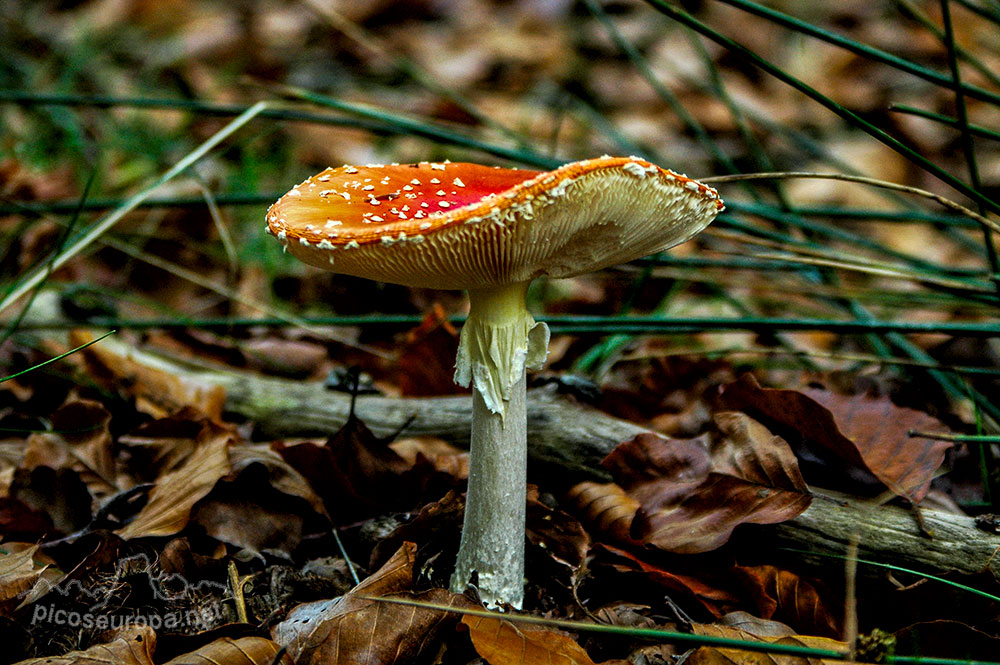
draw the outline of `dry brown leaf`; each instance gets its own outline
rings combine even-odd
[[[458,333],[448,320],[446,312],[440,304],[435,303],[424,317],[419,325],[407,333],[405,343],[398,356],[392,363],[401,394],[405,396],[425,396],[455,394],[465,391],[454,382],[454,361],[458,347]]]
[[[32,560],[39,548],[37,544],[18,551],[14,550],[11,543],[5,543],[3,547],[4,551],[0,553],[0,601],[10,600],[30,587],[45,568],[45,566],[36,566]]]
[[[43,464],[54,468],[71,467],[79,471],[93,492],[115,490],[115,470],[112,448],[112,439],[109,426],[111,414],[101,403],[93,400],[71,397],[51,415],[52,432],[33,434],[29,439],[29,444],[25,453],[24,466],[29,469]]]
[[[207,495],[219,480],[231,471],[229,448],[235,437],[231,429],[205,420],[198,437],[195,449],[180,467],[160,478],[150,493],[149,500],[134,520],[115,533],[126,539],[150,536],[164,536],[178,533],[187,523],[192,509],[196,503]]]
[[[829,636],[841,635],[841,631],[838,620],[831,611],[815,585],[795,573],[769,565],[747,567],[735,566],[733,570],[739,580],[747,590],[756,606],[758,615],[765,619],[774,619],[790,625],[801,631]]]
[[[582,516],[590,528],[600,534],[606,535],[619,542],[628,543],[636,542],[630,537],[630,530],[633,518],[640,506],[639,502],[632,498],[616,483],[598,483],[586,481],[577,484],[568,491],[568,500]]]
[[[37,586],[47,589],[59,576],[58,571],[52,570],[50,575],[45,575],[49,570],[49,563],[44,563],[39,559],[49,559],[38,553],[39,546],[35,544],[8,542],[3,544],[0,554],[0,609],[10,609],[24,602],[26,597],[30,598],[32,589]]]
[[[591,541],[589,535],[579,521],[572,515],[549,506],[539,499],[538,487],[529,484],[527,498],[526,533],[527,541],[531,546],[528,550],[530,557],[529,567],[549,577],[550,563],[558,564],[555,569],[564,572],[567,567],[572,577],[584,570]]]
[[[831,392],[811,389],[803,391],[762,388],[751,375],[746,375],[726,386],[720,399],[727,408],[746,412],[790,440],[801,440],[807,445],[820,448],[842,465],[845,481],[850,473],[871,474],[892,491],[917,503],[927,492],[934,474],[943,461],[945,453],[953,443],[910,437],[909,430],[946,430],[937,420],[921,412],[897,406],[887,399],[858,395],[846,397]]]
[[[710,614],[717,617],[724,615],[723,608],[734,606],[740,600],[731,592],[713,585],[711,580],[700,579],[706,576],[703,567],[693,574],[680,570],[669,570],[663,566],[648,562],[626,550],[598,543],[594,548],[594,552],[597,556],[608,555],[612,558],[608,564],[620,572],[633,572],[640,575],[644,583],[651,583],[695,601]]]
[[[306,479],[288,463],[268,444],[243,444],[230,448],[230,457],[233,473],[239,473],[252,464],[261,464],[268,470],[268,482],[273,488],[290,496],[296,496],[307,501],[318,514],[327,515],[322,499],[313,490]]]
[[[273,446],[284,460],[307,480],[314,491],[321,497],[331,518],[338,524],[345,524],[389,512],[411,511],[423,504],[427,496],[441,496],[439,490],[453,488],[456,479],[443,473],[435,472],[430,461],[418,455],[415,467],[389,447],[392,437],[378,437],[353,413],[341,428],[329,438],[324,446],[305,441],[291,446],[278,441]]]
[[[95,645],[84,651],[73,651],[58,657],[33,658],[22,661],[14,665],[154,665],[153,656],[156,646],[156,634],[149,626],[132,626],[120,630],[112,641],[104,644]]]
[[[791,488],[804,500],[803,511],[809,504],[808,488],[799,470],[797,461],[789,445],[780,437],[774,435],[763,425],[742,413],[732,412],[716,413],[714,418],[717,428],[725,436],[713,450],[712,461],[712,471],[752,481],[757,481],[763,486]]]
[[[808,508],[811,498],[798,470],[796,460],[785,442],[743,414],[720,415],[717,423],[724,437],[716,449],[717,455],[713,461],[701,440],[669,440],[653,434],[641,434],[617,447],[603,462],[627,493],[642,504],[631,524],[631,537],[674,553],[697,553],[713,550],[726,543],[736,527],[743,523],[770,524],[790,519]]]
[[[89,346],[81,352],[86,363],[89,377],[105,388],[117,393],[123,391],[135,398],[137,409],[158,418],[166,417],[186,406],[195,408],[213,419],[221,418],[226,393],[221,386],[202,382],[168,373],[145,364],[135,362],[122,353],[117,353],[111,348],[115,345],[102,343]],[[93,337],[90,333],[75,331],[70,334],[70,345],[77,346],[93,341]]]
[[[218,639],[192,652],[178,656],[168,661],[163,665],[280,665],[293,665],[293,661],[286,652],[278,662],[275,659],[280,649],[273,641],[261,637],[249,636],[237,639],[225,638]]]
[[[468,609],[473,604],[460,595],[437,589],[417,594],[411,592],[416,546],[407,541],[383,567],[345,595],[336,599],[303,604],[293,609],[284,620],[272,628],[272,637],[277,644],[285,646],[297,665],[353,665],[357,663],[402,664],[416,660],[427,649],[432,647],[439,632],[457,621],[457,614],[421,607],[381,602],[373,598],[387,596]]]
[[[476,615],[463,615],[462,623],[469,627],[470,636],[477,652],[492,665],[596,665],[584,649],[566,633],[549,628],[518,625],[502,618],[485,617]]]
[[[747,651],[736,649],[709,647],[701,647],[694,651],[686,661],[691,665],[801,665],[807,662],[834,665],[842,661],[829,659],[808,659],[801,656],[782,655]],[[777,644],[795,645],[837,651],[846,651],[846,646],[843,642],[821,637],[795,635],[779,637],[756,635],[748,631],[719,624],[692,624],[692,632],[699,635],[737,639],[753,642],[763,642]]]

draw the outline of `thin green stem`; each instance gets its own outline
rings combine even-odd
[[[483,151],[488,154],[543,168],[556,168],[566,161],[544,156],[532,150],[504,146],[484,141],[422,119],[415,119],[373,107],[345,102],[300,89],[285,87],[282,91],[287,95],[340,111],[354,117],[346,118],[288,108],[275,108],[273,103],[268,104],[273,108],[258,111],[258,115],[278,119],[357,127],[374,132],[412,135]],[[251,107],[233,104],[222,104],[192,100],[179,100],[37,93],[28,91],[0,90],[0,102],[5,101],[28,105],[89,106],[104,108],[123,106],[143,108],[187,110],[212,115],[232,116],[244,113]]]
[[[873,61],[890,66],[941,86],[950,88],[953,83],[951,77],[890,53],[820,28],[808,22],[749,0],[717,0],[770,21],[778,25],[834,45]],[[1000,105],[1000,94],[995,93],[975,86],[963,85],[961,89],[968,97]]]
[[[67,247],[57,254],[47,266],[36,270],[19,280],[18,284],[0,301],[0,313],[23,295],[37,286],[46,276],[50,270],[56,270],[84,249],[111,228],[127,214],[159,188],[202,158],[218,145],[271,105],[267,102],[259,102],[245,111],[179,161],[151,185],[131,197],[119,207],[95,223],[81,234],[67,243]]]
[[[961,128],[959,122],[956,118],[942,114],[932,112],[912,106],[901,104],[893,104],[888,107],[888,111],[907,114],[916,116],[931,120],[957,129]],[[966,128],[969,133],[974,136],[1000,142],[1000,132],[995,131],[980,125],[967,123]]]
[[[864,131],[884,144],[899,153],[953,188],[994,212],[1000,213],[1000,204],[972,188],[963,181],[855,113],[842,106],[799,79],[791,75],[745,46],[714,30],[688,13],[662,0],[645,0],[660,12],[695,30],[731,51],[740,55],[759,68],[814,100],[838,116]],[[991,95],[988,100],[1000,104],[1000,95]],[[967,94],[978,89],[962,87]],[[943,85],[949,83],[949,79],[944,79]]]
[[[824,331],[840,334],[940,334],[966,337],[989,338],[1000,337],[1000,324],[993,322],[944,322],[868,320],[860,321],[819,318],[745,317],[676,317],[626,316],[614,317],[571,315],[538,316],[557,333],[585,333],[670,334],[692,332],[743,330],[760,332],[787,331]],[[173,328],[195,326],[205,328],[221,327],[274,326],[289,325],[289,320],[282,318],[218,319],[199,319],[182,317],[141,320],[94,318],[88,320],[59,323],[27,323],[23,329],[54,329],[74,327],[106,327],[112,324],[119,328],[143,329],[154,328]],[[420,315],[359,315],[350,316],[313,317],[294,321],[329,327],[413,326],[421,323]],[[455,323],[462,323],[466,317],[454,316],[448,319]]]
[[[949,66],[952,76],[952,87],[955,95],[956,117],[961,134],[963,151],[970,179],[971,187],[978,192],[982,191],[982,187],[972,136],[969,130],[968,114],[965,95],[961,83],[961,77],[951,17],[949,0],[940,0],[943,22],[944,42],[947,48]],[[1000,293],[1000,264],[990,229],[983,227],[984,243],[998,293]],[[985,214],[985,207],[981,200],[977,200],[980,214]]]
[[[81,345],[71,350],[49,359],[26,369],[4,377],[0,377],[0,383],[13,379],[58,361],[70,355],[86,348],[101,341],[105,338],[116,332],[116,330],[112,330],[95,339]]]

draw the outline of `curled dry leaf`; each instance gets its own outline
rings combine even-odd
[[[237,639],[225,638],[218,639],[192,652],[178,656],[168,661],[165,665],[293,665],[293,661],[287,653],[282,654],[280,660],[275,660],[280,650],[276,643],[265,638],[254,636],[249,636]]]
[[[582,517],[592,531],[623,543],[634,543],[630,535],[631,524],[636,513],[640,506],[639,502],[631,497],[616,483],[600,483],[584,481],[571,488],[567,497],[568,501]]]
[[[792,572],[769,565],[747,567],[736,566],[733,570],[737,578],[749,594],[757,609],[757,614],[764,619],[775,619],[791,626],[802,632],[827,636],[840,636],[841,632],[838,620],[830,610],[830,606],[821,595],[820,590],[809,581]]]
[[[697,602],[709,614],[716,617],[722,616],[725,608],[734,606],[739,600],[732,592],[715,586],[710,582],[702,579],[704,571],[700,570],[697,576],[678,570],[668,570],[666,567],[645,561],[629,551],[606,545],[599,544],[594,547],[597,563],[610,566],[622,573],[636,573],[641,575],[644,584],[651,583]]]
[[[834,651],[846,651],[846,645],[842,642],[822,637],[806,636],[766,636],[720,624],[694,624],[691,631],[695,634],[748,641],[801,646]],[[806,661],[804,657],[753,652],[736,649],[709,647],[701,647],[694,651],[685,662],[694,665],[798,665]],[[836,665],[840,660],[809,658],[808,662],[824,665]]]
[[[564,571],[567,567],[573,577],[583,570],[590,544],[590,538],[583,526],[574,516],[547,505],[539,499],[537,486],[529,486],[527,498],[526,517],[526,536],[535,562],[541,554],[544,558],[537,570],[548,570],[550,563],[556,563],[556,570]]]
[[[383,567],[345,595],[336,599],[303,604],[292,610],[285,620],[272,629],[272,637],[276,643],[287,648],[289,654],[297,665],[328,665],[366,663],[404,664],[418,659],[426,650],[434,648],[437,634],[457,622],[457,614],[429,608],[381,602],[374,598],[387,596],[466,609],[473,607],[472,603],[460,595],[437,589],[421,593],[411,593],[416,546],[407,541]]]
[[[305,478],[282,458],[280,454],[267,444],[244,444],[230,448],[230,456],[233,472],[240,473],[252,464],[261,464],[267,469],[269,484],[275,489],[288,495],[298,497],[308,502],[317,513],[321,515],[326,514],[322,500],[313,490]]]
[[[418,490],[420,479],[413,474],[411,465],[389,447],[391,438],[378,438],[357,416],[352,415],[340,430],[333,434],[323,446],[308,442],[288,445],[278,442],[275,447],[280,456],[306,479],[312,488],[322,499],[331,517],[336,523],[343,524],[380,514],[386,510],[409,510]],[[393,487],[393,492],[386,492],[385,487]]]
[[[148,364],[138,363],[129,358],[126,347],[109,338],[98,344],[88,347],[81,352],[90,378],[106,389],[118,393],[125,390],[127,395],[134,398],[138,409],[155,417],[164,417],[186,406],[197,408],[209,417],[217,419],[221,417],[225,399],[225,390],[220,386],[182,377],[153,367]],[[94,340],[90,333],[74,331],[70,336],[70,345],[77,346]]]
[[[111,414],[101,403],[88,399],[70,398],[51,415],[52,432],[36,433],[29,436],[25,451],[24,466],[30,468],[44,465],[56,469],[71,468],[77,471],[96,497],[116,490],[114,461],[112,451],[112,439],[109,426]]]
[[[617,447],[604,461],[620,485],[641,505],[632,522],[631,536],[639,541],[675,553],[695,553],[713,550],[726,543],[736,527],[743,523],[771,524],[791,519],[805,510],[811,499],[792,452],[783,441],[743,414],[719,414],[717,424],[723,436],[712,458],[701,440],[668,440],[653,434],[641,434]]]
[[[188,458],[195,447],[206,416],[193,407],[186,407],[168,416],[145,422],[130,432],[118,437],[117,444],[122,452],[124,472],[134,482],[153,482],[160,476],[177,468]]]
[[[33,600],[35,596],[48,590],[61,576],[57,570],[49,567],[53,562],[47,557],[39,552],[39,546],[35,544],[12,542],[5,542],[0,553],[0,610],[8,611]]]
[[[38,466],[30,470],[22,469],[15,473],[7,496],[0,500],[0,524],[6,537],[26,541],[52,537],[58,533],[69,534],[85,528],[92,518],[92,497],[86,485],[75,470],[65,467],[56,469],[46,466]],[[36,527],[42,530],[32,536],[31,530]]]
[[[206,534],[220,541],[253,551],[272,550],[283,552],[289,557],[301,542],[303,532],[307,524],[325,524],[327,517],[322,500],[314,493],[305,479],[286,462],[267,444],[243,444],[230,447],[231,472],[217,483],[209,494],[197,503],[191,513],[191,521],[202,527]]]
[[[454,382],[454,359],[457,355],[459,334],[448,319],[443,307],[435,303],[418,326],[407,333],[404,346],[397,360],[393,361],[392,371],[397,378],[402,395],[409,396],[428,396],[460,393],[466,391]]]
[[[107,643],[95,645],[86,650],[69,652],[59,657],[34,658],[21,661],[15,665],[154,665],[153,656],[156,646],[156,635],[151,627],[132,625],[117,632],[113,640]]]
[[[210,492],[217,482],[231,471],[229,449],[235,438],[234,430],[205,420],[192,453],[179,467],[161,477],[151,491],[147,503],[132,522],[115,532],[125,539],[150,536],[163,536],[175,534],[184,528],[196,503]]]
[[[864,481],[864,474],[870,474],[898,495],[918,503],[927,492],[934,474],[952,443],[908,436],[910,430],[946,431],[941,423],[927,414],[894,405],[888,398],[874,398],[863,395],[843,396],[827,391],[811,389],[800,391],[762,388],[750,374],[726,386],[720,400],[727,408],[746,412],[791,441],[800,441],[821,457],[833,458],[832,464],[841,464],[846,477],[853,474],[855,479]]]
[[[469,629],[470,636],[477,653],[492,665],[595,665],[585,650],[566,633],[549,628],[520,625],[502,618],[485,617],[477,615],[464,615],[462,621]]]

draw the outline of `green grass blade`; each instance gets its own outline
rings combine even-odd
[[[257,112],[261,117],[355,127],[375,132],[412,135],[480,151],[510,160],[548,169],[560,166],[567,161],[545,156],[527,148],[513,148],[481,140],[425,119],[416,119],[374,107],[345,102],[296,88],[281,88],[289,96],[337,110],[350,116],[346,118],[288,108],[271,108]],[[29,91],[0,90],[0,100],[27,105],[88,106],[107,108],[122,106],[141,108],[186,110],[211,115],[233,116],[245,113],[251,106],[212,103],[203,101],[37,93]]]
[[[66,357],[101,341],[107,337],[118,331],[112,330],[95,339],[81,345],[71,350],[42,362],[19,372],[4,377],[0,377],[0,383],[13,379],[58,361]]]
[[[941,86],[950,88],[953,84],[952,79],[947,75],[925,67],[890,53],[820,28],[808,22],[748,0],[717,0],[770,21],[776,24],[836,46],[873,61],[890,66]],[[1000,94],[995,93],[975,86],[963,85],[961,89],[963,93],[972,98],[1000,105]],[[653,3],[659,6],[659,1]]]
[[[973,594],[994,602],[1000,602],[1000,597],[978,589],[960,583],[927,573],[891,564],[870,560],[858,558],[856,562],[871,566],[915,575],[919,577],[947,585],[953,588]],[[786,551],[813,556],[842,560],[846,557],[837,554],[816,552],[789,548],[781,548]]]
[[[960,130],[959,120],[953,117],[902,104],[893,104],[889,106],[889,111],[903,113],[928,119]],[[983,138],[995,141],[1000,141],[1000,132],[995,131],[980,125],[966,123],[967,132],[976,137]]]
[[[763,58],[750,49],[714,30],[688,13],[669,4],[662,0],[645,0],[659,11],[696,31],[732,51],[742,56],[759,68],[814,100],[838,116],[872,136],[966,196],[994,212],[1000,213],[1000,204],[972,188],[961,180],[855,113],[842,106],[796,77],[790,75],[769,61]]]
[[[159,188],[205,156],[205,155],[272,104],[267,102],[258,102],[237,117],[170,168],[155,182],[130,198],[112,212],[99,220],[83,233],[70,241],[65,249],[54,256],[49,267],[36,270],[20,280],[15,286],[0,302],[0,313],[43,280],[50,270],[56,270],[111,228],[127,214]]]
[[[897,5],[924,28],[933,34],[940,40],[945,41],[951,38],[946,35],[949,31],[948,26],[943,30],[937,26],[933,20],[912,0],[895,0]],[[1000,78],[995,74],[977,57],[961,46],[955,44],[955,51],[956,55],[973,67],[994,86],[1000,87]],[[950,23],[950,10],[947,11],[949,15],[945,22]]]
[[[848,654],[844,651],[821,649],[799,645],[748,641],[708,635],[701,635],[651,628],[641,628],[555,619],[515,613],[500,613],[477,609],[459,608],[449,605],[416,601],[392,597],[361,596],[366,599],[380,602],[404,605],[525,624],[549,626],[582,632],[588,632],[646,638],[655,640],[694,645],[736,649],[747,651],[819,658],[844,659]]]
[[[33,290],[30,297],[26,300],[17,316],[10,323],[0,338],[0,344],[4,343],[13,333],[23,321],[40,289],[45,282],[55,269],[54,260],[62,250],[76,226],[85,203],[96,179],[98,170],[95,166],[91,171],[72,217],[64,230],[56,240],[54,251],[44,267],[44,274]],[[13,283],[5,295],[6,298],[17,288],[17,284]]]
[[[422,118],[414,118],[375,107],[347,102],[307,90],[290,86],[280,86],[276,89],[286,96],[336,110],[354,116],[383,123],[395,133],[417,136],[435,141],[442,141],[449,144],[475,149],[518,162],[546,169],[552,169],[562,165],[566,161],[545,156],[533,151],[521,148],[511,148],[487,142],[460,132],[441,124],[432,122]]]
[[[961,134],[963,153],[969,174],[971,187],[978,192],[983,191],[972,136],[969,130],[969,124],[965,93],[962,88],[957,49],[954,39],[949,0],[940,0],[943,22],[943,39],[947,49],[949,66],[952,76],[952,86],[955,95],[956,117]],[[990,267],[995,276],[995,286],[1000,294],[1000,267],[992,233],[989,229],[984,227],[983,232],[985,246]],[[984,204],[977,200],[980,214],[984,213]]]

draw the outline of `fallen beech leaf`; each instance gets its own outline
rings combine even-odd
[[[769,565],[748,567],[735,566],[733,570],[737,578],[747,590],[756,606],[758,615],[765,619],[773,619],[789,625],[802,632],[832,636],[841,636],[839,622],[829,610],[816,586],[794,573]]]
[[[556,563],[555,570],[561,572],[568,568],[573,579],[584,567],[590,543],[590,539],[582,524],[572,515],[549,506],[539,500],[537,487],[529,486],[527,498],[526,535],[530,547],[528,551],[532,558],[531,569],[540,572],[551,569],[550,563]],[[541,573],[548,578],[548,572]]]
[[[229,448],[231,472],[214,486],[209,494],[199,501],[190,513],[190,520],[203,528],[206,534],[222,542],[253,551],[271,550],[283,552],[289,557],[301,542],[303,531],[307,524],[325,524],[328,519],[322,500],[314,493],[304,478],[287,463],[267,444],[241,444]]]
[[[28,507],[46,515],[57,530],[67,534],[83,529],[92,519],[92,497],[86,485],[75,470],[68,468],[55,469],[45,466],[39,466],[30,470],[20,469],[14,475],[8,498],[18,500]],[[10,539],[13,530],[18,529],[20,525],[13,524],[2,532]],[[54,535],[53,529],[48,529],[48,536]],[[34,538],[21,537],[24,542]]]
[[[714,586],[698,577],[681,572],[669,570],[662,566],[647,562],[626,550],[598,543],[593,549],[597,556],[606,555],[596,560],[611,566],[621,572],[633,572],[641,575],[644,583],[651,583],[692,599],[697,602],[712,616],[718,617],[723,615],[723,608],[735,605],[739,599],[731,592]],[[612,558],[609,563],[605,560],[608,554]]]
[[[58,571],[48,568],[51,560],[39,553],[39,546],[35,544],[5,542],[0,553],[0,610],[8,611],[32,599],[32,589],[38,587],[44,591],[61,576]]]
[[[831,392],[812,389],[801,391],[762,388],[751,375],[745,375],[737,381],[727,385],[720,399],[727,408],[746,412],[792,442],[800,440],[807,446],[817,447],[844,466],[843,475],[863,483],[869,474],[897,494],[918,503],[927,492],[934,474],[943,461],[945,453],[954,445],[949,442],[909,437],[909,430],[945,431],[945,427],[935,419],[921,412],[897,406],[886,398],[873,398],[862,395],[845,397]]]
[[[417,660],[426,650],[434,647],[437,633],[458,621],[455,613],[414,606],[380,602],[373,597],[401,598],[467,609],[474,605],[462,596],[438,589],[416,594],[411,592],[416,545],[407,541],[383,567],[345,595],[336,599],[302,604],[293,609],[283,621],[272,628],[272,637],[277,644],[287,648],[288,653],[297,665],[352,665],[358,663],[381,663],[399,665]]]
[[[714,647],[700,647],[691,654],[686,662],[692,665],[799,665],[804,662],[819,663],[825,665],[837,665],[842,660],[805,658],[801,656],[782,655]],[[751,632],[719,624],[693,624],[691,629],[694,634],[708,636],[722,637],[747,641],[800,646],[837,651],[846,651],[846,646],[843,642],[821,637],[795,635],[778,637],[752,634]]]
[[[41,572],[46,566],[36,566],[33,561],[33,557],[40,547],[36,544],[19,550],[12,547],[13,543],[4,543],[3,550],[0,554],[0,600],[4,601],[9,600],[30,587]]]
[[[57,657],[34,658],[21,661],[14,665],[154,665],[153,656],[156,646],[156,634],[150,626],[136,626],[132,625],[119,631],[111,642],[95,645],[84,651],[73,651]]]
[[[448,320],[446,312],[440,304],[434,304],[416,328],[408,331],[404,345],[392,368],[403,396],[425,396],[454,394],[464,392],[453,380],[454,362],[458,347],[458,333]]]
[[[0,497],[0,531],[8,538],[23,540],[40,540],[58,531],[47,514],[42,511],[34,509],[14,497]]]
[[[186,407],[168,416],[145,422],[130,432],[119,437],[117,443],[125,453],[125,472],[132,482],[153,482],[162,475],[174,470],[186,460],[194,449],[207,417],[195,408]]]
[[[287,653],[282,654],[281,659],[275,660],[280,648],[272,641],[261,637],[250,636],[237,639],[225,638],[218,639],[192,652],[178,656],[168,661],[163,665],[292,665],[293,661]]]
[[[631,537],[669,552],[694,553],[710,551],[726,543],[736,527],[744,523],[771,524],[791,519],[807,508],[811,498],[798,470],[794,456],[783,441],[743,414],[718,414],[716,423],[724,436],[715,447],[714,461],[700,440],[668,440],[653,434],[641,434],[617,447],[604,461],[626,492],[642,504],[631,524]]]
[[[583,517],[592,530],[600,534],[609,536],[616,541],[624,543],[635,543],[630,535],[632,521],[640,505],[638,501],[629,496],[620,486],[614,483],[599,483],[584,481],[571,488],[568,493],[568,500]]]
[[[124,539],[151,536],[163,536],[175,534],[184,528],[196,503],[210,492],[217,482],[231,471],[229,448],[235,437],[233,430],[205,420],[193,451],[180,467],[160,478],[150,493],[149,500],[133,521],[115,532]]]
[[[118,489],[115,483],[115,467],[112,452],[112,439],[109,427],[111,415],[101,403],[88,399],[71,398],[51,415],[52,432],[36,433],[29,436],[24,459],[24,467],[48,466],[55,469],[72,468],[79,473],[95,496],[110,493]]]
[[[788,444],[780,437],[774,435],[763,425],[742,413],[732,412],[720,412],[714,418],[716,425],[725,438],[713,449],[712,464],[713,471],[759,483],[766,487],[790,488],[804,502],[803,511],[810,503],[808,488],[799,470],[797,460]]]
[[[326,514],[322,499],[315,493],[305,478],[287,462],[268,444],[242,444],[229,449],[233,473],[239,473],[254,464],[260,464],[267,469],[269,486],[285,494],[298,497],[308,502],[313,509],[320,515]]]
[[[611,473],[617,484],[623,487],[629,495],[643,505],[656,501],[665,502],[675,498],[682,498],[706,480],[711,469],[711,459],[709,453],[709,443],[706,437],[691,439],[667,439],[654,433],[643,433],[617,446],[601,463]]]
[[[307,442],[287,446],[279,442],[274,446],[283,459],[306,478],[312,488],[322,499],[333,520],[340,525],[376,515],[388,510],[407,510],[414,506],[408,505],[414,494],[413,476],[407,473],[412,467],[388,446],[391,438],[377,438],[358,417],[352,414],[342,428],[332,435],[323,446]],[[385,487],[393,487],[393,492],[386,492]]]
[[[221,418],[225,397],[225,390],[220,386],[178,376],[142,363],[136,363],[128,357],[128,347],[111,338],[102,343],[90,346],[81,352],[86,364],[89,377],[108,390],[134,397],[139,410],[158,418],[164,417],[186,406],[195,407],[211,418]],[[93,340],[93,334],[74,330],[70,335],[70,344],[74,346],[81,345]]]
[[[477,653],[493,665],[595,665],[584,649],[565,633],[548,628],[519,625],[501,618],[486,617],[475,615],[464,615],[462,621],[469,629],[470,636]]]

